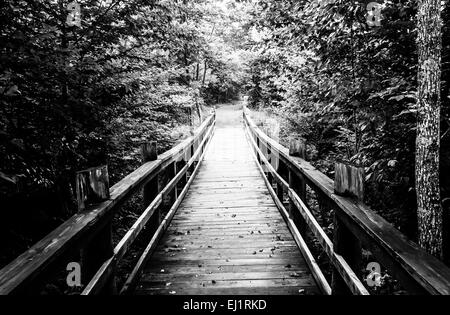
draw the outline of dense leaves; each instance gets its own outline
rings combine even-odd
[[[108,164],[113,184],[140,164],[139,145],[143,141],[158,140],[160,150],[164,150],[189,133],[189,124],[198,122],[203,107],[213,100],[237,97],[244,76],[228,58],[228,54],[238,49],[232,44],[235,34],[227,28],[232,23],[238,28],[243,15],[235,15],[227,9],[227,3],[202,0],[188,1],[142,0],[83,0],[77,1],[81,8],[80,23],[67,24],[69,0],[33,1],[11,1],[0,3],[0,161],[0,175],[2,214],[1,239],[7,242],[0,248],[13,249],[16,253],[5,253],[11,258],[75,211],[74,194],[75,172],[93,166]],[[216,32],[212,32],[213,23],[217,24]]]
[[[261,0],[255,8],[253,22],[258,32],[256,44],[261,53],[252,66],[252,86],[250,92],[250,100],[253,106],[270,107],[289,122],[289,134],[296,134],[308,140],[317,165],[333,176],[334,161],[342,160],[366,167],[367,201],[391,221],[411,236],[416,232],[415,216],[414,165],[416,113],[417,65],[416,42],[416,1],[409,0],[393,1],[377,1],[382,4],[380,27],[367,24],[367,1],[281,1]],[[448,85],[444,84],[443,106],[444,110],[443,121],[448,122]],[[445,56],[448,60],[448,25],[444,25]],[[443,160],[448,162],[448,149],[443,143]],[[448,66],[446,63],[442,79],[448,83]],[[448,181],[444,180],[443,190],[448,190]],[[443,133],[448,129],[448,123],[443,123]],[[449,168],[445,165],[442,174]],[[448,15],[448,1],[445,10]]]

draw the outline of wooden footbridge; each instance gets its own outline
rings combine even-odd
[[[65,279],[68,265],[74,262],[81,266],[82,294],[138,294],[142,295],[183,294],[267,295],[280,294],[346,294],[367,295],[377,276],[367,280],[366,267],[362,253],[371,252],[371,266],[382,265],[381,273],[387,273],[396,279],[407,294],[450,294],[450,270],[437,259],[427,254],[369,208],[355,198],[335,193],[335,183],[308,163],[301,143],[293,141],[289,150],[270,138],[257,127],[245,110],[224,107],[208,117],[193,135],[169,151],[157,156],[154,142],[143,146],[144,164],[108,190],[106,168],[91,169],[79,174],[78,193],[82,210],[0,271],[0,294],[35,294],[53,279]],[[144,211],[120,241],[113,242],[112,220],[125,202],[142,190]],[[130,253],[135,242],[143,240],[145,247],[125,276],[119,273],[121,263]],[[326,235],[311,207],[320,207],[320,212],[333,217],[333,234]],[[327,257],[331,272],[323,271],[316,260],[318,255]],[[341,184],[352,185],[345,176],[338,179]],[[316,247],[313,255],[308,246],[312,240]],[[97,193],[106,187],[106,193]]]

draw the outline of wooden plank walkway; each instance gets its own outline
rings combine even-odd
[[[319,290],[303,257],[267,189],[251,153],[243,128],[240,109],[229,106],[217,110],[217,129],[196,178],[174,217],[171,224],[145,268],[136,290],[135,294],[177,294],[181,295],[200,294],[249,295],[270,294],[318,294]]]

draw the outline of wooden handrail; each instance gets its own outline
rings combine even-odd
[[[261,164],[271,174],[271,178],[275,180],[284,190],[288,191],[288,196],[294,203],[305,219],[313,233],[318,239],[320,243],[329,257],[332,263],[337,269],[353,294],[360,295],[368,295],[369,293],[351,268],[342,257],[334,252],[331,241],[321,228],[313,216],[304,204],[301,199],[294,190],[290,188],[289,184],[279,175],[250,135],[250,129],[248,124],[246,124],[246,129],[250,143],[255,151],[261,162],[258,166],[262,171]],[[271,186],[270,181],[264,176],[267,186],[279,209],[293,235],[309,266],[312,273],[323,293],[328,295],[332,293],[330,286],[309,250],[290,214],[288,214],[283,204]]]
[[[187,172],[194,162],[199,161],[187,184],[180,195],[175,202],[167,216],[175,212],[188,189],[194,179],[206,151],[206,147],[213,134],[214,124],[211,124],[207,130],[203,139],[198,148],[186,164],[155,198],[150,205],[138,219],[132,227],[126,234],[115,248],[113,256],[104,263],[99,269],[96,274],[91,280],[82,293],[82,295],[90,295],[99,293],[107,281],[119,260],[126,254],[128,248],[142,230],[161,203],[164,198],[173,190],[176,185]],[[127,292],[134,283],[135,279],[140,272],[143,264],[151,254],[150,250],[146,249],[144,253],[123,287],[121,293]],[[152,238],[148,247],[153,249],[159,239],[164,231],[167,224],[166,222],[170,222],[171,218],[163,220]]]
[[[313,190],[333,209],[345,229],[363,244],[365,248],[371,251],[378,261],[382,265],[412,294],[441,294],[446,295],[450,294],[450,269],[442,262],[422,249],[415,243],[407,239],[404,235],[366,205],[352,198],[338,195],[334,193],[334,185],[332,180],[303,159],[289,155],[289,150],[269,137],[260,130],[249,116],[248,109],[244,108],[244,121],[256,143],[258,149],[269,149],[271,153],[276,153],[280,163],[288,169],[292,176],[300,177],[306,180],[307,185]],[[336,253],[336,244],[324,243],[325,239],[323,231],[318,231],[318,225],[304,202],[290,186],[288,194],[308,226],[323,245],[327,254],[335,255],[330,261],[339,271],[338,264],[341,258],[348,259]],[[277,180],[278,176],[271,173],[271,177]],[[276,173],[276,169],[268,167],[269,170]],[[285,180],[282,185],[287,185]],[[265,150],[259,150],[261,154]]]
[[[195,156],[204,151],[204,140],[210,135],[215,124],[215,114],[211,114],[201,125],[192,136],[186,139],[176,146],[159,156],[157,160],[146,163],[110,188],[110,198],[102,203],[90,206],[86,209],[76,214],[6,266],[0,270],[0,295],[4,295],[19,292],[26,289],[31,282],[46,272],[50,272],[49,268],[60,260],[64,254],[81,247],[110,221],[117,212],[122,204],[126,201],[137,191],[153,179],[167,167],[178,161],[186,154],[190,155],[195,151]],[[131,235],[127,234],[126,244],[121,244],[120,251],[114,254],[123,254],[129,244],[136,236],[132,230]],[[177,181],[172,180],[165,188],[173,189],[182,177],[176,175]],[[141,219],[138,224],[144,224],[152,214],[146,212],[147,216]],[[159,194],[150,207],[161,203]],[[179,172],[185,174],[188,169],[184,168]]]

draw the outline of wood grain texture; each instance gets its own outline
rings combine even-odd
[[[335,163],[335,169],[334,190],[336,194],[340,195],[344,195],[356,196],[360,201],[364,201],[364,187],[365,173],[363,167],[357,167],[349,165],[342,163]]]
[[[319,294],[319,289],[294,239],[266,187],[252,155],[241,124],[242,120],[238,118],[239,126],[229,126],[226,120],[221,122],[221,109],[217,113],[217,129],[197,175],[165,234],[146,266],[134,293],[139,294],[233,294]]]

